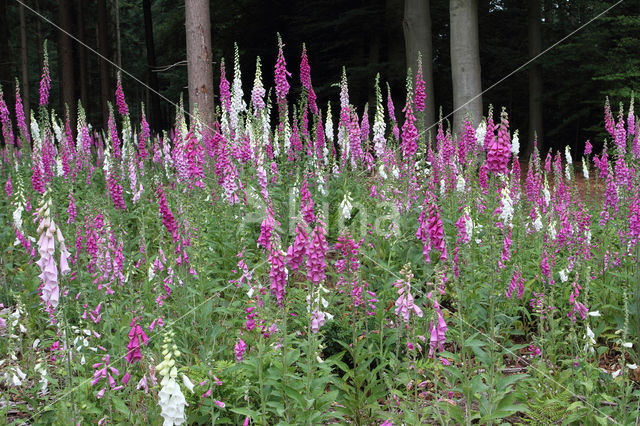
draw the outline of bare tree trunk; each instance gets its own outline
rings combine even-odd
[[[387,39],[387,60],[392,66],[392,70],[395,64],[401,64],[405,62],[404,45],[401,34],[399,30],[401,26],[403,17],[402,4],[402,0],[385,0],[386,35]],[[404,76],[400,74],[396,80],[404,82]],[[398,72],[405,67],[398,66]],[[386,78],[390,79],[394,77],[391,75]]]
[[[454,133],[460,134],[466,113],[470,115],[473,123],[477,124],[481,119],[483,109],[481,91],[481,70],[479,52],[479,41],[477,0],[450,0],[450,30],[451,60],[453,91],[454,123]]]
[[[80,91],[80,98],[84,108],[88,108],[88,89],[87,66],[86,50],[83,44],[77,43],[79,79]],[[84,1],[80,0],[76,4],[77,10],[77,14],[76,16],[78,32],[77,36],[84,44],[86,38],[84,26],[84,20],[83,7]]]
[[[20,32],[21,44],[21,54],[22,96],[23,104],[25,111],[25,116],[27,128],[30,128],[30,108],[28,66],[28,50],[25,15],[24,10],[24,6],[21,2],[19,6]]]
[[[422,53],[423,75],[426,86],[425,90],[426,96],[426,102],[423,120],[425,128],[429,128],[435,121],[435,110],[433,80],[433,62],[432,58],[433,54],[431,29],[430,0],[405,0],[404,9],[404,19],[403,23],[406,51],[406,60],[407,68],[413,69],[413,76],[415,76],[417,69],[418,52]]]
[[[63,104],[69,108],[69,116],[72,131],[75,133],[76,102],[75,89],[75,82],[73,64],[73,52],[72,39],[67,34],[72,34],[72,25],[71,0],[59,0],[59,15],[60,25],[62,29],[59,33],[59,44],[58,48],[61,74],[62,94]]]
[[[153,93],[148,92],[148,103],[150,110],[149,120],[151,128],[157,129],[162,128],[159,98],[157,93],[159,93],[159,85],[156,72],[153,71],[156,66],[155,51],[153,33],[153,26],[151,6],[151,0],[143,0],[143,7],[145,34],[147,57],[147,81]]]
[[[529,157],[533,150],[533,143],[535,135],[537,134],[538,143],[541,148],[543,147],[543,108],[542,95],[543,85],[541,64],[534,62],[529,69],[529,122],[528,143],[523,153],[523,158]],[[528,23],[529,55],[532,59],[541,52],[542,43],[541,28],[541,7],[540,0],[528,0]]]
[[[38,64],[42,64],[44,59],[43,44],[43,40],[40,21],[40,17],[34,21],[36,21],[36,31],[38,46]],[[36,0],[35,4],[36,6],[36,10],[40,15],[40,7],[39,0]]]
[[[0,0],[0,83],[6,92],[13,84],[13,56],[10,47],[9,40],[10,36],[8,18],[7,14],[8,10],[8,0]]]
[[[121,37],[120,30],[119,7],[119,0],[114,0],[114,9],[116,29],[116,62],[119,68],[122,66],[121,49]]]
[[[97,4],[98,12],[98,53],[102,56],[99,60],[100,66],[101,100],[102,104],[103,128],[107,129],[109,115],[107,101],[112,98],[110,91],[109,64],[104,58],[109,58],[109,49],[107,25],[108,25],[108,17],[106,0],[98,0]]]
[[[213,74],[211,60],[211,29],[209,5],[209,0],[185,0],[187,58],[189,99],[189,110],[193,114],[195,104],[203,122],[210,126],[213,119],[214,109]]]
[[[380,54],[380,35],[377,28],[370,34],[369,47],[369,63],[373,68],[375,72],[379,72]],[[373,91],[369,91],[368,100],[369,105],[371,106],[375,105],[376,101],[375,93]]]

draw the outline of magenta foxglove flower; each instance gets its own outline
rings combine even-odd
[[[289,91],[290,86],[287,80],[287,76],[292,76],[286,69],[286,62],[284,58],[283,51],[284,45],[280,36],[278,33],[278,54],[276,63],[275,68],[275,80],[276,88],[275,88],[277,99],[279,104],[286,103],[286,97]]]
[[[11,175],[9,175],[4,188],[8,198],[12,197],[13,191]]]
[[[592,152],[592,146],[589,140],[587,140],[585,144],[585,148],[584,153],[585,156],[590,155]]]
[[[307,248],[308,236],[303,225],[298,223],[296,227],[296,236],[293,244],[288,248],[287,253],[287,264],[292,271],[297,271],[304,260],[304,258]]]
[[[225,64],[224,57],[221,61],[220,70],[220,84],[219,86],[221,103],[223,108],[223,111],[230,112],[231,108],[231,99],[230,82],[226,79],[225,70]]]
[[[416,76],[415,97],[415,101],[416,109],[421,112],[424,111],[425,107],[426,94],[425,93],[425,82],[423,76],[422,57],[419,52],[418,61],[418,70]]]
[[[616,135],[615,126],[615,120],[613,117],[608,97],[607,96],[604,107],[605,123],[605,127],[608,132],[611,136],[614,140]]]
[[[468,116],[465,119],[465,126],[464,131],[460,140],[458,147],[458,157],[461,164],[466,164],[467,156],[468,153],[473,153],[476,149],[477,143],[476,132]]]
[[[156,193],[158,199],[160,215],[162,216],[162,222],[165,227],[175,240],[177,237],[177,227],[174,216],[169,207],[161,184],[157,188]]]
[[[396,307],[395,312],[396,316],[400,316],[405,323],[409,322],[411,312],[412,312],[419,317],[423,317],[423,312],[418,306],[414,304],[414,300],[411,294],[411,279],[414,277],[411,271],[406,265],[401,273],[404,278],[397,281],[393,284],[398,290],[399,297],[395,302]]]
[[[234,347],[234,351],[235,357],[237,362],[242,362],[244,357],[244,355],[247,349],[247,346],[245,342],[240,338],[239,339],[235,346]]]
[[[326,231],[322,222],[318,221],[309,239],[307,246],[307,261],[306,265],[307,271],[307,279],[315,284],[319,283],[325,279],[326,262],[325,258],[328,251],[328,245],[326,239]]]
[[[629,227],[629,236],[633,239],[638,243],[638,239],[640,239],[640,194],[638,190],[635,190],[634,197],[629,207],[629,213],[628,217]]]
[[[490,171],[495,174],[501,174],[508,173],[508,164],[511,153],[511,144],[508,132],[508,119],[506,111],[503,109],[501,116],[501,122],[498,131],[498,139],[490,138],[489,144],[485,145],[487,152],[487,158],[486,163],[489,170]],[[489,130],[487,127],[487,134],[489,134]]]
[[[118,107],[119,113],[123,116],[127,116],[129,113],[127,105],[125,99],[122,86],[121,81],[120,73],[118,72],[117,84],[115,93],[116,97],[116,102]]]
[[[16,78],[16,98],[15,107],[17,126],[26,142],[29,143],[31,140],[31,136],[25,120],[25,114],[21,97],[20,93],[18,80]],[[21,146],[21,141],[19,137],[16,140],[18,148],[22,147]]]
[[[13,145],[15,141],[13,131],[13,126],[11,122],[10,115],[7,105],[4,99],[2,91],[0,87],[0,121],[2,125],[2,130],[5,143],[5,146]]]
[[[186,142],[184,149],[186,155],[188,176],[189,176],[190,187],[192,182],[195,187],[205,188],[203,180],[204,176],[203,168],[204,160],[204,149],[193,132],[189,132],[186,137]]]
[[[409,93],[408,91],[407,102],[403,111],[405,114],[405,121],[402,127],[402,147],[403,157],[406,159],[413,157],[417,151],[418,147],[417,143],[419,138],[418,132],[415,123],[416,119],[414,115],[410,91]],[[411,90],[409,86],[407,90]]]
[[[266,216],[261,225],[261,231],[259,236],[257,240],[257,244],[263,248],[268,251],[272,251],[272,233],[275,227],[276,223],[272,212],[270,208],[267,208],[266,212]]]
[[[43,56],[43,66],[41,79],[40,86],[40,99],[39,106],[46,106],[48,103],[49,94],[51,82],[49,67],[47,47],[45,41]]]
[[[303,218],[307,224],[311,225],[316,219],[314,212],[314,202],[311,196],[306,178],[305,178],[303,182],[300,190],[301,200],[301,210]]]
[[[68,207],[67,212],[69,216],[67,223],[74,223],[76,219],[77,215],[77,211],[74,198],[72,193],[70,191],[69,196],[69,203]]]
[[[137,322],[139,318],[138,317],[134,317],[130,324],[130,330],[128,335],[129,339],[129,342],[127,346],[128,353],[125,357],[127,361],[131,364],[142,359],[141,349],[140,344],[147,345],[149,340],[146,335],[141,326]]]
[[[285,295],[285,289],[287,281],[288,272],[285,263],[285,257],[283,252],[277,247],[272,247],[269,252],[268,261],[271,266],[269,277],[270,279],[270,292],[275,295],[278,305],[281,306]]]
[[[300,77],[302,86],[307,90],[309,108],[313,114],[318,114],[318,109],[316,103],[316,95],[314,91],[311,83],[310,68],[306,51],[306,47],[303,43],[303,48],[302,52],[300,68]]]
[[[389,84],[387,82],[387,108],[389,116],[389,117],[393,123],[396,123],[395,110],[392,98]]]
[[[356,113],[352,113],[349,128],[349,139],[350,149],[351,165],[355,168],[357,163],[364,158],[364,154],[362,148],[361,131],[359,127],[358,121],[358,117]]]
[[[434,309],[436,313],[437,318],[435,322],[431,321],[429,325],[430,335],[430,346],[429,357],[433,357],[435,350],[444,351],[444,344],[446,341],[446,332],[448,328],[436,298],[434,301]]]
[[[116,210],[127,210],[123,199],[122,192],[123,194],[123,189],[116,177],[116,173],[112,171],[109,174],[107,181],[110,193]]]
[[[419,228],[415,236],[424,243],[423,253],[425,258],[425,263],[430,263],[430,253],[433,248],[441,252],[440,259],[444,261],[447,257],[447,252],[444,237],[444,231],[442,221],[437,206],[426,199],[423,203],[423,209],[419,218]]]
[[[112,107],[109,104],[109,110],[108,129],[111,141],[113,156],[116,160],[117,159],[122,157],[121,148],[121,141],[119,137],[117,128]]]
[[[522,275],[521,271],[519,269],[515,269],[511,282],[505,294],[509,300],[512,296],[513,292],[516,291],[517,293],[517,298],[520,299],[522,298],[524,291],[524,286],[525,280]]]
[[[150,131],[150,127],[146,119],[145,113],[143,109],[141,112],[142,117],[141,118],[141,132],[139,137],[138,146],[138,154],[140,158],[145,159],[149,156],[146,147],[146,143],[150,138],[151,133]]]

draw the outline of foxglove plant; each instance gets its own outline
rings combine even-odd
[[[126,103],[122,86],[121,79],[121,75],[118,71],[117,77],[116,90],[115,94],[116,98],[116,101],[120,115],[124,117],[129,115],[128,107]]]
[[[325,260],[328,250],[328,245],[326,239],[326,232],[324,224],[322,220],[318,220],[309,238],[306,249],[307,261],[306,265],[307,273],[307,279],[313,283],[318,284],[326,278],[325,270],[327,265]]]
[[[71,191],[69,194],[69,204],[67,210],[69,217],[67,221],[68,224],[72,223],[76,223],[75,222],[77,215],[77,211],[75,203],[75,200]]]
[[[349,130],[351,127],[351,111],[349,103],[348,86],[346,72],[346,70],[343,66],[340,88],[340,117],[338,129],[338,145],[340,148],[342,161],[341,161],[342,165],[350,155]]]
[[[293,271],[297,271],[302,263],[303,263],[305,254],[306,254],[308,241],[309,238],[305,230],[305,226],[301,223],[296,224],[296,234],[294,242],[287,250],[287,266]]]
[[[13,131],[13,126],[11,122],[9,111],[6,103],[4,99],[4,95],[2,90],[0,86],[0,120],[2,127],[3,136],[5,144],[5,146],[13,146],[15,142]]]
[[[103,379],[105,379],[105,384],[103,388],[98,391],[96,395],[99,400],[104,396],[107,389],[108,388],[115,392],[122,389],[123,385],[116,385],[116,382],[113,376],[119,377],[119,370],[110,365],[110,355],[107,354],[102,357],[102,362],[100,363],[93,364],[93,368],[95,369],[93,378],[91,382],[92,387],[98,384]]]
[[[259,117],[262,111],[266,106],[264,101],[265,91],[262,81],[261,62],[259,57],[257,57],[256,62],[256,69],[253,88],[251,94],[252,105],[256,116]]]
[[[180,353],[177,347],[173,342],[174,332],[169,332],[165,335],[163,346],[163,361],[155,368],[162,377],[160,385],[162,387],[158,394],[159,399],[158,404],[161,408],[161,415],[164,419],[164,425],[180,425],[186,421],[185,407],[189,405],[186,400],[176,379],[178,375],[174,357],[179,357]]]
[[[279,110],[280,122],[283,123],[284,118],[287,114],[287,104],[286,97],[289,91],[290,87],[286,77],[291,75],[286,69],[286,62],[284,58],[283,51],[284,45],[280,36],[280,34],[277,35],[278,43],[278,54],[275,69],[275,91]]]
[[[146,150],[147,141],[149,141],[151,136],[150,127],[146,119],[144,111],[144,103],[141,107],[141,130],[140,135],[138,141],[138,156],[144,161],[149,155],[147,149]]]
[[[141,345],[147,345],[149,340],[144,331],[138,322],[141,319],[138,317],[134,317],[130,324],[130,330],[128,334],[129,340],[127,347],[127,354],[125,358],[130,364],[134,364],[137,361],[142,360]]]
[[[425,89],[425,82],[423,77],[422,56],[421,52],[418,52],[418,68],[416,76],[415,97],[415,104],[416,108],[419,112],[423,112],[425,108],[425,102],[426,98]]]
[[[282,306],[286,290],[286,286],[288,277],[288,271],[286,267],[285,260],[286,254],[281,250],[279,241],[272,246],[272,247],[269,251],[268,262],[271,266],[269,275],[270,281],[270,291],[276,298],[277,306]]]
[[[434,295],[433,302],[433,307],[435,315],[435,320],[429,323],[429,330],[430,334],[429,345],[430,346],[429,357],[433,358],[435,351],[444,351],[444,344],[446,341],[446,334],[448,327],[445,320],[437,300]],[[426,297],[431,298],[431,293]]]
[[[349,154],[352,168],[355,169],[360,162],[364,159],[364,154],[362,148],[361,132],[359,126],[358,121],[358,117],[356,113],[352,113],[351,118],[348,135],[349,137],[349,145],[347,151]]]
[[[393,135],[396,142],[400,139],[400,134],[395,115],[395,110],[391,94],[389,83],[387,83],[387,108],[389,116],[393,125]]]
[[[327,140],[331,147],[331,154],[333,158],[336,158],[336,152],[334,142],[335,137],[330,103],[328,103],[327,108],[327,115],[325,123],[325,135]]]
[[[424,315],[421,308],[414,304],[414,299],[411,293],[411,281],[414,276],[410,268],[410,265],[405,265],[401,272],[402,278],[394,282],[393,286],[397,288],[398,297],[395,302],[395,315],[399,317],[406,323],[408,323],[412,312],[420,318]]]
[[[238,126],[239,115],[246,111],[246,104],[243,98],[240,64],[239,59],[239,52],[237,43],[234,43],[234,77],[232,85],[230,121],[231,129],[233,129],[237,137],[239,133]]]
[[[610,105],[608,95],[605,100],[604,111],[605,127],[607,131],[611,136],[614,139],[616,134],[615,129],[615,120],[612,113]]]
[[[41,258],[36,262],[41,271],[39,277],[42,281],[42,299],[47,307],[51,307],[55,309],[59,303],[60,291],[58,281],[58,267],[53,256],[55,252],[55,239],[60,245],[60,274],[64,275],[71,271],[68,265],[68,259],[70,255],[66,247],[64,239],[59,229],[51,218],[50,214],[52,206],[50,192],[45,192],[43,199],[35,214],[36,218],[39,222],[38,231],[40,235],[38,242],[38,252]]]
[[[15,109],[17,126],[21,133],[22,139],[25,143],[30,144],[31,140],[31,136],[26,122],[24,110],[22,100],[20,93],[19,83],[16,78],[15,103]],[[18,148],[21,148],[21,139],[16,137],[16,141]]]
[[[122,158],[121,147],[122,143],[119,137],[116,124],[113,111],[113,107],[109,103],[109,110],[108,129],[110,138],[112,154],[114,159],[118,159]]]
[[[306,89],[307,96],[309,108],[313,114],[318,114],[318,108],[316,104],[316,100],[317,98],[311,83],[310,68],[307,55],[306,48],[305,44],[303,42],[303,48],[301,57],[300,72],[300,78],[302,86]]]
[[[444,231],[439,211],[435,203],[428,200],[436,198],[432,194],[428,194],[423,203],[422,210],[419,220],[419,226],[415,236],[424,243],[423,252],[426,264],[430,263],[430,253],[434,248],[440,252],[440,259],[443,261],[447,259],[447,252],[444,237]]]
[[[489,171],[497,175],[508,173],[508,164],[511,152],[511,144],[508,129],[508,117],[505,109],[503,108],[501,115],[501,122],[499,126],[497,139],[491,138],[488,144],[485,141],[485,146],[487,150],[487,164]],[[489,134],[489,129],[487,129],[487,134]],[[491,133],[493,136],[493,131]]]
[[[40,101],[39,103],[41,107],[46,106],[48,103],[49,94],[51,82],[49,67],[47,46],[47,42],[45,41],[43,49],[43,61],[42,74],[40,84]],[[35,120],[32,119],[32,124]]]
[[[402,153],[405,160],[412,158],[416,154],[418,147],[417,143],[419,136],[415,123],[416,119],[413,110],[413,92],[410,78],[407,78],[407,97],[406,104],[403,110],[405,114],[405,121],[402,127]]]
[[[375,153],[378,159],[382,159],[386,148],[385,127],[386,127],[384,119],[384,108],[382,102],[382,97],[379,82],[379,72],[376,76],[375,84],[376,98],[376,110],[374,118],[373,131],[373,140]]]

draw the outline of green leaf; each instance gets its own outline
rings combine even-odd
[[[129,409],[122,399],[121,400],[118,396],[112,395],[110,397],[113,403],[116,410],[121,413],[128,417],[130,415],[130,411]]]

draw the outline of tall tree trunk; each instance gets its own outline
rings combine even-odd
[[[114,3],[115,25],[116,25],[116,62],[118,67],[122,67],[121,48],[121,39],[120,26],[119,5],[119,1],[115,0]]]
[[[107,26],[108,24],[108,17],[106,0],[97,0],[98,12],[98,51],[101,56],[99,60],[100,66],[100,77],[101,95],[103,122],[103,128],[106,129],[108,125],[108,118],[109,114],[107,101],[112,98],[110,91],[109,64],[104,58],[109,58],[109,47]]]
[[[10,89],[13,85],[13,56],[10,47],[9,40],[10,36],[8,18],[7,14],[8,10],[8,0],[0,0],[0,83],[6,93],[10,93]]]
[[[418,51],[422,54],[423,74],[426,86],[425,91],[427,97],[423,119],[425,128],[429,128],[435,121],[435,108],[433,82],[433,62],[432,58],[433,54],[431,28],[431,23],[430,4],[429,0],[405,0],[404,9],[404,19],[403,23],[406,51],[406,62],[407,68],[412,68],[414,83],[417,70]]]
[[[40,21],[39,17],[35,20],[36,24],[36,32],[38,47],[38,63],[40,67],[43,63],[44,59],[43,44],[43,40]],[[39,0],[36,0],[35,5],[36,10],[40,15],[40,7]]]
[[[75,133],[76,99],[75,92],[75,83],[73,65],[73,52],[72,39],[67,34],[72,34],[72,21],[71,0],[59,0],[59,17],[60,25],[62,29],[59,33],[59,43],[58,48],[61,74],[62,94],[63,104],[69,108],[69,116],[72,131]]]
[[[391,85],[392,89],[397,88],[399,82],[403,88],[405,80],[401,73],[405,70],[404,63],[406,59],[404,51],[404,43],[400,29],[402,24],[403,14],[402,10],[403,6],[402,0],[385,0],[385,7],[387,55],[387,60],[390,65],[388,69],[389,75],[386,77]]]
[[[528,143],[523,154],[523,158],[528,158],[533,150],[533,143],[536,133],[540,148],[543,148],[543,110],[542,95],[543,85],[541,64],[534,62],[529,69],[529,122]],[[528,0],[528,45],[529,55],[532,59],[541,52],[542,43],[541,28],[541,7],[540,0]]]
[[[149,121],[151,128],[158,129],[162,127],[161,118],[160,106],[158,94],[159,92],[159,85],[156,72],[153,71],[156,66],[155,51],[153,33],[153,26],[151,6],[151,0],[143,0],[143,7],[145,34],[147,57],[147,82],[151,89],[148,93],[149,115]]]
[[[211,61],[211,29],[209,5],[209,0],[185,0],[187,60],[189,97],[189,109],[192,115],[196,104],[200,117],[206,125],[211,125],[214,113],[213,73]]]
[[[83,44],[77,42],[78,63],[80,93],[80,97],[82,104],[85,109],[88,108],[88,83],[87,64],[86,49]],[[84,23],[83,5],[85,1],[81,0],[78,0],[76,4],[77,12],[76,16],[77,24],[77,38],[84,43],[86,43],[86,37]]]
[[[30,128],[30,108],[28,66],[28,50],[25,15],[24,10],[24,5],[20,2],[19,9],[20,30],[21,46],[21,70],[22,80],[21,85],[23,104],[25,112],[25,117],[28,128]]]
[[[374,74],[380,71],[379,69],[380,57],[380,35],[377,27],[370,36],[369,45],[369,63],[372,67],[374,71]],[[372,105],[372,110],[376,103],[376,97],[374,91],[369,91],[368,102],[371,107]]]
[[[460,134],[466,113],[470,115],[473,123],[477,124],[481,119],[483,109],[481,91],[481,70],[479,52],[479,41],[477,0],[450,0],[450,32],[451,60],[453,91],[454,125],[454,133]]]

